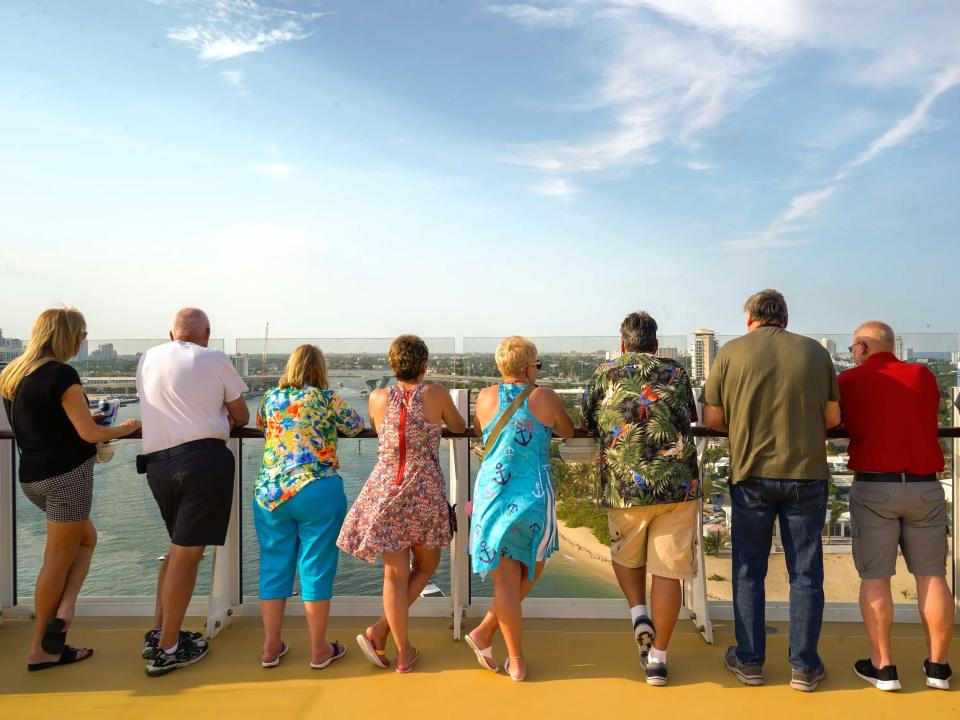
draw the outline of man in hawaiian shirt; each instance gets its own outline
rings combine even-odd
[[[602,502],[607,506],[613,568],[631,609],[631,618],[648,684],[665,685],[667,681],[666,651],[681,607],[681,581],[697,575],[695,550],[698,508],[701,495],[695,446],[689,424],[697,417],[690,381],[684,369],[674,360],[658,357],[657,322],[645,312],[629,314],[621,326],[621,356],[598,367],[583,396],[583,414],[589,430],[600,437],[602,451],[600,474]],[[646,572],[652,573],[652,622],[646,607]]]

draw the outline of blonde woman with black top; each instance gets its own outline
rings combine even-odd
[[[36,321],[27,348],[0,373],[0,394],[20,451],[19,464],[20,483],[26,497],[47,515],[44,561],[37,578],[35,592],[35,626],[27,661],[30,672],[84,660],[92,655],[92,649],[66,646],[66,635],[74,616],[77,598],[89,567],[97,536],[89,517],[92,501],[93,469],[97,443],[124,437],[140,427],[140,422],[131,419],[114,428],[98,426],[92,417],[76,370],[65,363],[77,353],[86,333],[84,317],[74,308],[44,310]]]

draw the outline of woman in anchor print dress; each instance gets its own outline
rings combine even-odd
[[[558,394],[547,388],[536,388],[522,403],[500,433],[480,467],[474,491],[471,536],[471,554],[473,571],[482,575],[492,573],[494,585],[494,603],[479,626],[465,637],[483,667],[497,672],[491,649],[493,638],[498,628],[503,631],[509,656],[503,667],[514,681],[523,680],[526,674],[521,635],[521,601],[529,593],[548,557],[559,548],[554,494],[548,456],[551,433],[567,438],[573,435],[573,424]],[[476,401],[475,430],[482,428],[485,444],[500,417],[527,385],[534,385],[540,365],[535,345],[524,337],[512,336],[502,341],[496,350],[496,361],[504,383],[481,390]]]

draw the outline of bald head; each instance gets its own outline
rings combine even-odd
[[[171,340],[189,342],[206,347],[210,336],[210,324],[206,313],[196,308],[182,308],[176,313],[173,323],[173,327],[170,333]]]
[[[880,321],[869,321],[864,323],[855,331],[853,339],[855,343],[861,342],[867,345],[871,352],[893,352],[895,345],[895,337],[894,332],[891,326]]]

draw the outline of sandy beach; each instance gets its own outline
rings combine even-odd
[[[560,540],[560,552],[581,566],[583,570],[616,586],[608,547],[599,542],[588,528],[570,528],[562,521],[558,521]],[[827,552],[824,556],[825,581],[824,589],[827,602],[857,602],[860,581],[851,554],[846,552]],[[732,601],[731,557],[727,554],[718,556],[709,555],[705,557],[708,599]],[[766,582],[766,596],[768,601],[785,601],[789,599],[789,582],[783,553],[771,555]],[[898,557],[897,574],[892,580],[894,603],[916,603],[916,590],[914,580],[908,573],[903,558]]]

